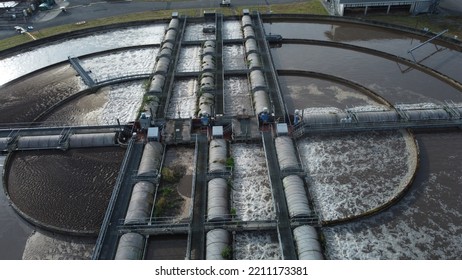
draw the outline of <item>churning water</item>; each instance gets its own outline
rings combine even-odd
[[[420,165],[414,182],[398,203],[373,216],[340,225],[322,228],[327,259],[459,259],[462,254],[462,218],[459,210],[462,199],[459,188],[462,184],[462,170],[458,167],[462,154],[462,133],[457,132],[416,133],[420,154]],[[311,193],[326,221],[357,215],[379,206],[402,190],[402,185],[409,178],[414,156],[407,133],[392,132],[354,135],[309,136],[297,143],[303,160]],[[446,100],[462,101],[460,91],[429,75],[383,58],[350,50],[295,44],[272,50],[278,69],[291,69],[320,72],[354,81],[375,91],[392,103],[440,103]],[[76,56],[124,47],[161,43],[166,25],[152,25],[106,32],[60,42],[0,60],[1,85],[46,66],[67,60],[68,56]],[[85,88],[83,84],[69,65],[59,65],[31,75],[20,82],[13,82],[0,89],[0,121],[30,121],[46,108]],[[302,38],[340,42],[372,48],[408,58],[407,50],[421,42],[415,38],[395,32],[351,24],[289,23],[266,23],[265,31],[288,38]],[[262,148],[258,145],[232,144],[231,151],[235,164],[232,198],[238,217],[248,220],[274,219],[275,215]],[[38,187],[18,172],[17,180],[24,180],[25,186],[19,184],[16,193],[23,193],[39,210],[29,211],[38,219],[71,222],[72,227],[97,227],[99,218],[87,211],[94,211],[85,199],[96,195],[99,200],[107,199],[110,192],[105,187],[80,197],[70,189],[67,197],[45,181],[43,187]],[[94,95],[84,97],[62,108],[48,119],[56,120],[60,112],[70,117],[69,122],[111,121],[116,117],[129,121],[143,93],[142,82],[102,89]],[[339,108],[376,104],[351,88],[329,81],[286,75],[282,80],[284,97],[290,109],[332,106]],[[125,65],[130,70],[152,70],[156,48],[141,48],[82,59],[84,64],[98,80],[107,73],[123,73]],[[236,233],[235,245],[235,259],[280,259],[280,248],[274,233],[248,233]],[[23,250],[27,233],[31,231],[26,224],[12,218],[14,214],[7,204],[6,198],[1,195],[2,209],[0,217],[2,222],[1,239],[2,248],[11,249],[17,253],[2,253],[4,258],[19,258],[17,252]],[[422,63],[461,82],[462,53],[445,48],[433,54],[435,47],[429,44],[415,53],[418,59],[431,55]],[[244,78],[231,77],[225,81],[225,115],[253,115],[248,81]],[[177,80],[167,115],[172,118],[188,118],[195,115],[197,80]],[[80,180],[84,189],[93,187],[93,182],[79,179],[107,181],[111,170],[96,175],[83,167],[79,172],[72,159],[63,163],[51,153],[41,158],[50,160],[35,168],[31,176],[56,172],[46,166],[57,165]],[[51,217],[40,202],[46,199],[43,194],[56,193],[65,201],[76,196],[84,205],[74,217]],[[245,69],[242,45],[233,45],[224,47],[225,69]],[[191,24],[186,28],[185,41],[215,39],[215,35],[201,33],[205,24]],[[120,151],[114,151],[94,159],[92,154],[80,154],[84,162],[96,161],[100,165],[114,165]],[[225,38],[234,39],[243,38],[238,21],[224,22]],[[184,67],[196,69],[197,62],[185,58],[197,52],[194,48],[184,52]],[[38,153],[17,155],[23,164],[40,161]],[[47,238],[34,234],[31,240],[43,244],[51,244]],[[79,206],[64,205],[69,213],[74,213]],[[56,181],[55,186],[66,186],[60,179],[45,178]],[[122,107],[114,105],[121,102],[130,104]],[[34,186],[32,193],[23,188]],[[84,249],[86,244],[72,248]]]

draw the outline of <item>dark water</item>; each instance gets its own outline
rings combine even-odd
[[[43,151],[15,152],[11,158],[11,167],[5,176],[8,180],[7,189],[13,203],[25,214],[41,223],[68,231],[86,231],[96,233],[100,226],[110,197],[125,149],[117,148],[94,148],[92,149],[72,149],[66,152],[50,150]]]
[[[293,113],[295,109],[300,109],[310,107],[325,107],[326,104],[343,109],[348,107],[352,107],[377,104],[371,98],[356,90],[335,82],[313,78],[292,76],[279,76],[280,85],[283,92],[287,109],[289,113]]]
[[[462,170],[459,165],[462,158],[462,132],[449,132],[445,133],[428,133],[416,134],[421,153],[420,166],[415,180],[409,191],[402,200],[387,210],[372,217],[338,226],[323,228],[323,233],[326,239],[326,254],[329,259],[440,259],[446,260],[460,259],[462,255],[462,215],[460,208],[462,201],[462,194],[459,189],[462,184]]]
[[[420,167],[414,182],[404,197],[395,205],[372,217],[332,227],[324,227],[322,231],[326,242],[325,254],[327,259],[460,259],[462,255],[462,215],[460,211],[462,195],[459,189],[462,184],[462,170],[459,163],[462,156],[462,133],[458,131],[454,132],[435,131],[415,134],[420,150]],[[285,45],[279,49],[273,49],[273,53],[278,69],[299,69],[325,73],[345,78],[359,83],[375,91],[393,103],[442,102],[446,100],[461,101],[462,94],[439,80],[415,70],[403,73],[400,65],[382,58],[340,49],[295,45]],[[324,40],[338,40],[396,53],[416,43],[412,38],[404,38],[400,35],[368,32],[362,28],[335,26],[317,25],[306,34],[308,38],[314,33],[314,38]],[[333,106],[344,108],[353,102],[361,105],[362,100],[339,100],[339,94],[333,94],[328,90],[332,85],[325,81],[320,82],[302,77],[286,77],[281,78],[286,101],[288,105],[295,104],[308,107]],[[462,73],[460,59],[461,53],[445,50],[429,58],[425,63],[433,66],[440,71],[462,81]],[[301,38],[290,28],[291,24],[272,24],[273,34],[277,25],[280,33]]]
[[[35,75],[26,78],[9,84],[0,88],[0,123],[9,123],[28,122],[32,121],[42,112],[59,101],[80,91],[80,78],[76,76],[75,71],[69,65],[54,67],[45,71],[41,71]]]
[[[457,90],[445,83],[433,77],[416,70],[404,73],[400,70],[406,68],[386,59],[366,54],[353,51],[327,47],[300,45],[284,45],[279,49],[273,49],[273,55],[277,69],[289,69],[313,71],[332,75],[356,82],[376,92],[393,104],[398,103],[443,102],[446,100],[452,100],[456,102],[462,101],[462,94]]]
[[[407,59],[412,60],[412,56],[407,52],[429,38],[421,38],[399,32],[359,24],[345,23],[335,23],[331,24],[327,23],[278,22],[276,23],[265,23],[265,29],[267,33],[279,34],[286,38],[309,39],[328,41],[332,41],[355,45],[377,50],[400,56]],[[413,52],[415,59],[421,63],[455,79],[461,79],[462,53],[443,46],[436,46],[432,43],[423,46]],[[438,31],[429,30],[437,33]]]
[[[460,166],[462,137],[460,132],[447,133],[426,133],[416,135],[421,149],[421,165],[416,179],[409,192],[398,204],[371,218],[339,226],[322,229],[326,239],[326,257],[332,259],[459,259],[462,255],[462,220],[460,212],[461,198],[459,188],[462,184],[462,170]],[[12,197],[24,211],[38,219],[71,229],[97,228],[104,212],[116,172],[123,154],[121,150],[106,152],[75,151],[72,155],[59,152],[22,153],[14,156],[13,169],[7,176],[13,184]],[[403,66],[382,58],[346,50],[313,46],[285,45],[279,49],[272,49],[278,69],[298,69],[325,73],[342,77],[359,83],[374,90],[393,103],[441,102],[447,100],[462,101],[461,93],[433,77],[415,70],[403,73]],[[49,106],[77,91],[81,83],[69,66],[49,69],[39,74],[0,88],[0,122],[14,122],[30,121]],[[266,33],[280,34],[287,38],[303,38],[343,42],[380,50],[408,58],[407,50],[422,41],[393,32],[350,24],[286,23],[265,24]],[[301,101],[300,106],[337,106],[364,105],[370,102],[355,93],[345,94],[351,90],[322,80],[293,77],[284,77],[282,81],[287,103],[293,107]],[[0,196],[2,228],[0,232],[1,258],[16,259],[21,257],[25,241],[30,232],[30,226],[18,218],[8,205],[4,196]],[[435,49],[433,45],[427,45],[415,53],[419,60],[428,57],[423,63],[462,82],[462,53],[446,49],[431,55]],[[151,237],[149,243],[148,258],[184,259],[186,247],[186,236]],[[25,166],[26,173],[20,170],[19,163]],[[322,91],[324,95],[315,94]]]

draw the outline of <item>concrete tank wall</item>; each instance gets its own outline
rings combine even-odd
[[[136,183],[133,189],[130,200],[129,205],[125,218],[125,224],[129,224],[146,223],[146,220],[150,217],[153,203],[155,187],[151,182],[141,181]]]
[[[139,166],[137,176],[156,176],[158,175],[163,153],[163,147],[161,143],[157,142],[148,142],[144,148],[142,157]]]
[[[137,233],[126,233],[120,237],[115,257],[115,260],[139,260],[143,258],[143,254],[144,248],[145,238],[141,235]]]
[[[227,230],[221,229],[215,229],[208,232],[206,236],[206,260],[224,260],[222,253],[225,248],[229,246],[230,240],[230,236]]]

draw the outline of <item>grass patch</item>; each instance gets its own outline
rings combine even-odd
[[[262,13],[268,13],[272,10],[272,13],[305,13],[326,15],[327,13],[319,0],[312,0],[300,3],[267,5],[257,6],[238,6],[224,7],[205,9],[199,8],[189,9],[145,11],[144,12],[134,13],[112,17],[96,19],[82,23],[73,23],[34,31],[30,33],[38,39],[49,37],[55,35],[96,27],[105,26],[113,24],[160,19],[170,19],[172,12],[177,12],[188,17],[202,17],[205,10],[213,10],[226,16],[235,15],[241,15],[243,9],[248,9],[252,11],[259,11]],[[5,39],[0,41],[0,51],[32,41],[30,37],[24,34]],[[162,0],[165,2],[178,1],[176,0]],[[142,2],[147,0],[138,0]]]
[[[9,39],[0,40],[0,50],[4,50],[10,48],[29,42],[33,40],[31,37],[25,34],[21,34],[8,38]]]
[[[231,247],[229,246],[227,246],[222,250],[221,255],[223,258],[223,259],[227,260],[231,260],[233,255],[233,251]]]

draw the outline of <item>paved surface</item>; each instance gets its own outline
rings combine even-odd
[[[33,26],[35,30],[72,23],[120,15],[152,10],[169,10],[193,8],[202,8],[206,9],[219,7],[220,0],[183,1],[163,2],[132,2],[131,0],[109,1],[73,0],[56,0],[57,5],[52,10],[39,12],[25,23],[22,20],[17,23],[13,24],[11,30],[0,30],[0,40],[11,36],[16,35],[13,26],[17,25],[22,26]],[[302,0],[232,0],[232,7],[254,5],[266,5],[286,3],[303,2]],[[66,7],[67,12],[63,13],[60,7]]]
[[[96,259],[100,259],[109,260],[114,259],[117,250],[119,237],[117,227],[121,219],[125,218],[126,212],[130,199],[133,185],[132,176],[124,176],[116,197],[115,198],[115,203],[112,209],[108,209],[106,215],[110,215],[109,222],[106,229],[104,222],[102,226],[106,232],[102,240],[101,250],[98,255],[92,256]],[[138,167],[143,153],[144,145],[141,143],[135,143],[132,152],[126,155],[128,158],[126,169],[120,171],[126,174],[134,174]],[[100,235],[98,238],[102,237],[100,231]]]
[[[198,134],[198,152],[196,166],[194,206],[191,229],[191,259],[196,260],[205,260],[205,233],[204,226],[206,211],[207,175],[208,142],[206,136],[202,134]]]
[[[266,131],[262,133],[263,143],[265,150],[266,161],[268,170],[268,173],[271,183],[273,197],[277,210],[278,229],[280,237],[280,243],[282,248],[283,258],[285,260],[296,260],[297,258],[292,232],[290,225],[288,208],[285,196],[281,179],[282,178],[278,161],[273,137],[270,131]]]

